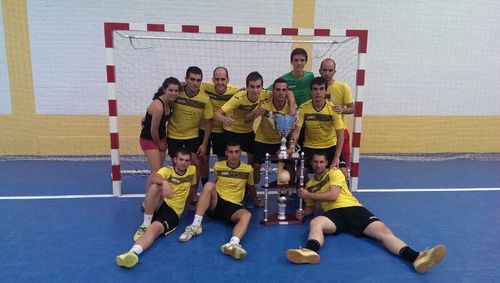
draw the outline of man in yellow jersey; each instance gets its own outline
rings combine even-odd
[[[246,187],[254,187],[253,170],[251,166],[241,161],[241,148],[239,144],[233,142],[226,144],[225,153],[228,160],[219,161],[214,164],[214,168],[216,183],[207,182],[200,196],[199,201],[192,224],[186,227],[185,232],[179,237],[179,241],[184,242],[189,241],[192,237],[202,233],[202,220],[205,213],[212,218],[225,220],[234,226],[231,238],[229,242],[221,246],[221,252],[237,259],[241,259],[245,257],[247,253],[240,243],[248,227],[250,221],[251,215],[242,205]]]
[[[213,110],[210,99],[206,93],[200,90],[200,86],[202,81],[203,76],[202,71],[199,67],[192,66],[187,69],[186,73],[184,90],[179,95],[172,108],[172,113],[167,128],[167,143],[169,150],[169,154],[172,159],[179,148],[187,148],[192,154],[192,162],[197,168],[197,181],[199,178],[199,171],[201,167],[201,163],[200,156],[205,156],[212,125]],[[196,187],[190,194],[190,206],[192,206],[197,200]],[[204,135],[201,139],[199,136],[199,127],[202,120],[204,124]]]
[[[116,264],[124,267],[131,268],[137,264],[139,258],[138,257],[144,250],[148,249],[159,236],[166,235],[173,231],[179,223],[179,218],[183,212],[190,189],[196,185],[196,168],[190,164],[191,160],[191,154],[189,150],[180,148],[174,157],[173,162],[174,165],[161,168],[152,179],[152,184],[147,193],[145,200],[145,207],[144,222],[139,228],[134,236],[135,243],[129,252],[120,255],[116,257]]]
[[[303,151],[306,159],[305,166],[310,169],[310,159],[315,152],[326,151],[328,158],[328,163],[330,167],[346,167],[341,154],[343,142],[343,133],[344,127],[340,115],[334,111],[334,106],[332,102],[326,100],[327,82],[323,77],[315,77],[311,84],[311,95],[312,99],[302,104],[299,108],[299,118],[296,127],[292,133],[291,140],[296,141],[299,136],[300,132],[303,126],[305,135]]]
[[[347,166],[340,169],[344,174],[348,179],[348,168],[350,168],[350,138],[346,123],[345,122],[345,115],[354,114],[354,105],[351,90],[348,84],[333,78],[336,72],[336,64],[334,60],[330,58],[322,60],[319,71],[320,75],[328,81],[326,98],[334,103],[334,111],[341,115],[344,126],[344,141],[342,149],[342,155]]]
[[[263,162],[264,164],[266,152],[274,156],[280,148],[281,142],[281,137],[272,121],[265,117],[270,111],[274,114],[289,114],[289,106],[287,100],[288,84],[283,78],[279,78],[274,81],[273,86],[272,99],[267,100],[262,103],[246,116],[245,122],[252,122],[258,117],[263,116],[258,125],[255,136],[254,151],[254,162],[253,166],[254,170],[254,183],[257,184],[260,182],[260,172]],[[292,173],[292,164],[287,163],[287,170]]]
[[[314,178],[308,181],[305,187],[298,190],[299,196],[304,199],[306,205],[304,210],[297,210],[296,217],[300,219],[314,213],[316,202],[321,206],[322,213],[314,218],[310,222],[308,241],[305,248],[287,250],[286,255],[290,261],[297,264],[308,263],[317,263],[321,260],[317,252],[323,244],[325,234],[338,234],[346,231],[355,236],[367,236],[380,241],[391,253],[398,255],[412,263],[415,269],[419,273],[427,272],[433,265],[438,263],[445,257],[447,250],[444,245],[439,245],[421,252],[414,251],[404,242],[393,234],[390,229],[359,202],[351,193],[347,187],[344,175],[336,168],[331,169],[327,168],[327,162],[326,153],[317,152],[312,156],[312,163]]]
[[[212,80],[211,82],[205,82],[201,84],[200,90],[204,92],[209,96],[213,111],[215,112],[236,93],[241,89],[229,84],[228,70],[224,66],[219,66],[214,69]],[[201,157],[201,164],[202,166],[200,172],[201,176],[202,186],[208,181],[209,175],[209,166],[210,152],[212,151],[217,157],[219,161],[225,159],[225,143],[222,124],[220,121],[213,121],[213,125],[208,144],[206,154]],[[204,126],[203,123],[200,127],[200,137],[204,137]]]

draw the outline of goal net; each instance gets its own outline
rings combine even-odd
[[[356,78],[359,61],[358,50],[359,38],[355,36],[302,36],[241,34],[170,32],[137,31],[129,30],[114,30],[113,35],[113,60],[115,71],[115,90],[119,136],[119,167],[121,172],[123,193],[143,192],[143,188],[129,188],[126,182],[128,174],[149,174],[148,165],[139,146],[139,135],[141,127],[141,121],[154,94],[165,78],[171,76],[184,80],[186,69],[190,66],[199,66],[203,71],[203,81],[210,81],[215,67],[222,66],[228,68],[230,83],[239,87],[245,87],[245,77],[252,71],[260,72],[264,79],[264,87],[271,85],[275,79],[290,70],[290,53],[293,48],[302,47],[309,52],[308,68],[317,75],[321,61],[326,58],[335,58],[337,65],[335,79],[348,82],[355,96]],[[165,164],[171,163],[167,156]]]

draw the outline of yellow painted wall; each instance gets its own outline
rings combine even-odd
[[[0,155],[101,155],[109,154],[109,125],[107,116],[36,115],[35,109],[26,2],[19,0],[3,0],[3,11],[8,68],[13,111],[12,115],[0,115]],[[421,153],[444,152],[500,152],[500,117],[465,117],[443,116],[436,117],[426,116],[363,116],[362,131],[362,143],[361,148],[363,153]],[[141,117],[132,116],[119,118],[120,144],[122,154],[141,153],[138,144],[138,136]],[[292,27],[313,28],[315,0],[294,0]]]

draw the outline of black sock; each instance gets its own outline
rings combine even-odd
[[[209,178],[207,177],[205,178],[201,178],[202,185],[204,188],[204,186],[209,180]]]
[[[419,252],[415,251],[408,246],[406,246],[400,249],[402,250],[399,251],[399,255],[407,260],[411,262],[413,262],[418,258],[419,254]]]
[[[304,247],[308,249],[316,252],[317,251],[320,249],[320,245],[319,241],[313,239],[309,239],[307,242],[306,247]]]

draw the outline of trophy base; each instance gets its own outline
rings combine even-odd
[[[269,226],[272,225],[289,225],[302,224],[302,220],[298,220],[295,216],[295,215],[290,214],[286,214],[286,219],[284,220],[279,220],[278,218],[278,214],[276,213],[271,215],[270,215],[266,222],[264,219],[259,222],[263,225]]]

